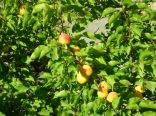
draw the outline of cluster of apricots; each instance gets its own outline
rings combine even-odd
[[[111,87],[110,86],[107,82],[103,81],[100,83],[100,88],[97,92],[98,97],[101,98],[107,98],[107,101],[112,102],[114,98],[118,97],[118,94],[116,92],[112,92],[108,93],[108,91]],[[77,75],[77,79],[76,77],[78,83],[80,84],[84,84],[88,81],[90,76],[92,75],[93,71],[92,67],[90,65],[86,64],[85,64],[81,66]],[[58,41],[62,44],[69,44],[70,42],[70,38],[67,34],[63,33],[59,36],[59,37]],[[80,50],[81,49],[77,46],[71,50],[73,51],[71,52],[79,52]]]
[[[111,86],[105,81],[101,81],[103,82],[100,82],[99,86],[100,86],[99,90],[97,92],[98,97],[101,98],[107,98],[105,99],[109,102],[112,102],[114,99],[118,97],[118,96],[117,92],[111,91],[113,92],[109,92],[109,91],[111,88]]]
[[[100,99],[101,98],[107,98],[105,99],[109,102],[112,102],[114,98],[117,98],[118,97],[118,93],[113,91],[109,92],[109,91],[111,88],[111,87],[106,81],[102,81],[102,83],[101,81],[99,85],[100,85],[99,91],[98,89],[97,94]],[[79,71],[77,75],[77,82],[81,84],[85,84],[89,79],[89,78],[93,72],[93,70],[91,66],[86,64],[85,64],[81,66]],[[63,33],[59,36],[59,40],[58,41],[62,44],[69,44],[70,42],[70,38],[67,34]],[[143,97],[142,93],[146,90],[143,87],[139,86],[135,86],[134,91],[135,89],[134,96],[136,97],[143,98]],[[72,50],[73,53],[81,51],[80,50],[80,49],[77,45],[74,49],[73,47]]]
[[[115,92],[110,92],[109,94],[109,91],[111,87],[106,81],[102,81],[100,84],[100,87],[98,91],[97,92],[98,97],[101,98],[106,98],[108,102],[112,102],[114,98],[118,97],[118,94]],[[79,71],[77,75],[77,82],[81,84],[85,84],[88,80],[90,76],[93,72],[92,67],[88,65],[85,64],[81,66]],[[69,44],[71,40],[70,39],[69,35],[68,35],[64,33],[62,33],[59,37],[58,41],[62,44]],[[143,97],[142,93],[146,90],[143,87],[139,86],[135,86],[134,89],[135,90],[134,95],[136,97],[143,98]],[[79,52],[80,50],[79,46],[75,46],[75,48],[72,48],[72,52],[75,53],[75,52]],[[25,11],[26,10],[22,7],[20,7],[20,12],[19,10],[20,15],[24,15]],[[9,48],[8,47],[4,47],[2,51],[4,52],[8,51]]]
[[[78,83],[83,84],[87,82],[89,78],[93,71],[91,66],[90,66],[86,64],[85,64],[81,66],[80,69],[80,70],[77,75],[77,79]],[[67,44],[67,46],[70,42],[71,41],[69,35],[65,34],[66,33],[61,33],[61,35],[59,37],[58,41],[62,44]],[[75,47],[71,49],[73,53],[77,52],[81,51],[80,50],[79,46],[75,46]]]

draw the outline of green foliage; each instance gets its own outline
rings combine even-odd
[[[156,30],[156,12],[151,9],[149,2],[153,2],[156,0],[144,0],[140,2],[129,0],[115,1],[117,0],[65,0],[35,0],[31,1],[23,0],[3,0],[0,9],[0,50],[1,48],[0,57],[0,116],[30,116],[34,115],[45,116],[125,116],[156,116],[156,106],[155,102],[156,90]],[[114,91],[118,93],[118,97],[116,98],[110,103],[105,99],[98,98],[97,93],[101,80],[104,80],[112,86],[110,91]],[[85,29],[90,22],[102,18],[108,18],[108,22],[103,29],[108,29],[107,34],[95,32],[85,31]],[[79,68],[83,64],[89,64],[93,69],[93,73],[90,77],[87,83],[82,85],[77,82],[76,78]],[[58,42],[58,38],[61,33],[69,34],[71,41],[69,45],[63,45]],[[134,96],[134,87],[137,85],[143,86],[146,91],[142,94],[144,99]],[[86,37],[96,41],[99,39],[100,43],[92,42],[89,45],[83,38]],[[81,48],[79,52],[73,52],[72,49],[75,45]],[[3,47],[6,45],[10,46],[8,52],[3,52]],[[71,28],[67,24],[74,24]],[[25,11],[19,11],[23,7]],[[20,12],[24,12],[24,14],[20,14]]]

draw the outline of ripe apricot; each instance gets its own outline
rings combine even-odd
[[[100,84],[101,89],[102,88],[106,88],[104,89],[108,90],[112,87],[105,81],[102,81]]]
[[[63,33],[59,36],[59,42],[63,44],[69,44],[70,42],[70,38],[67,34]]]
[[[80,67],[80,72],[87,77],[89,77],[93,72],[92,67],[88,65],[84,65]]]
[[[113,100],[114,99],[118,97],[118,94],[115,92],[110,92],[107,97],[107,101],[112,102]]]
[[[106,98],[108,95],[108,91],[104,88],[100,88],[97,92],[98,97],[101,98]]]
[[[24,15],[25,11],[26,10],[22,7],[20,7],[20,15]]]
[[[78,83],[83,84],[87,82],[88,81],[88,77],[86,77],[79,72],[77,75],[77,79]]]
[[[80,47],[78,46],[74,46],[76,47],[72,48],[72,51],[73,53],[78,52],[80,51]]]
[[[134,87],[135,91],[141,92],[139,93],[144,93],[145,92],[145,88],[141,86],[137,85],[136,87],[135,85],[135,89]]]

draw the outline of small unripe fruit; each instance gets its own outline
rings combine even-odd
[[[59,42],[63,44],[69,44],[70,42],[70,38],[67,34],[63,33],[59,36]]]
[[[20,7],[20,15],[24,15],[25,11],[26,10],[22,7]]]
[[[78,83],[83,84],[87,82],[88,81],[88,77],[86,77],[79,72],[77,75],[77,79]]]
[[[88,65],[84,65],[80,67],[80,72],[84,75],[88,77],[93,73],[93,72],[92,68]]]
[[[7,52],[9,49],[9,45],[8,47],[7,45],[3,47],[1,51],[2,52]]]
[[[140,86],[135,86],[135,91],[137,91],[141,93],[144,93],[145,91],[144,87]]]
[[[78,46],[74,46],[76,47],[72,48],[72,51],[73,53],[78,52],[80,51],[80,47]]]
[[[107,90],[111,89],[111,87],[106,81],[102,81],[100,84],[101,89],[102,88],[105,88]]]
[[[114,101],[112,100],[118,97],[118,94],[115,92],[110,92],[107,97],[107,101],[110,102]]]
[[[100,88],[97,92],[98,97],[101,98],[106,98],[108,95],[108,91],[106,89],[102,88]]]
[[[137,91],[135,91],[134,96],[137,97],[141,98],[142,100],[143,96],[142,93],[141,93]]]

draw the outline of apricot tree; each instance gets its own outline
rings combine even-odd
[[[0,9],[0,54],[0,112],[0,116],[74,116],[156,116],[156,110],[155,100],[156,92],[156,84],[155,80],[156,76],[156,13],[151,5],[156,0],[144,0],[140,1],[124,0],[64,0],[1,0]],[[105,26],[102,22],[103,29],[107,30],[107,33],[99,32],[98,31],[92,32],[86,30],[86,27],[95,20],[99,20],[105,18],[109,20]],[[87,38],[94,41],[88,42],[83,38]]]

